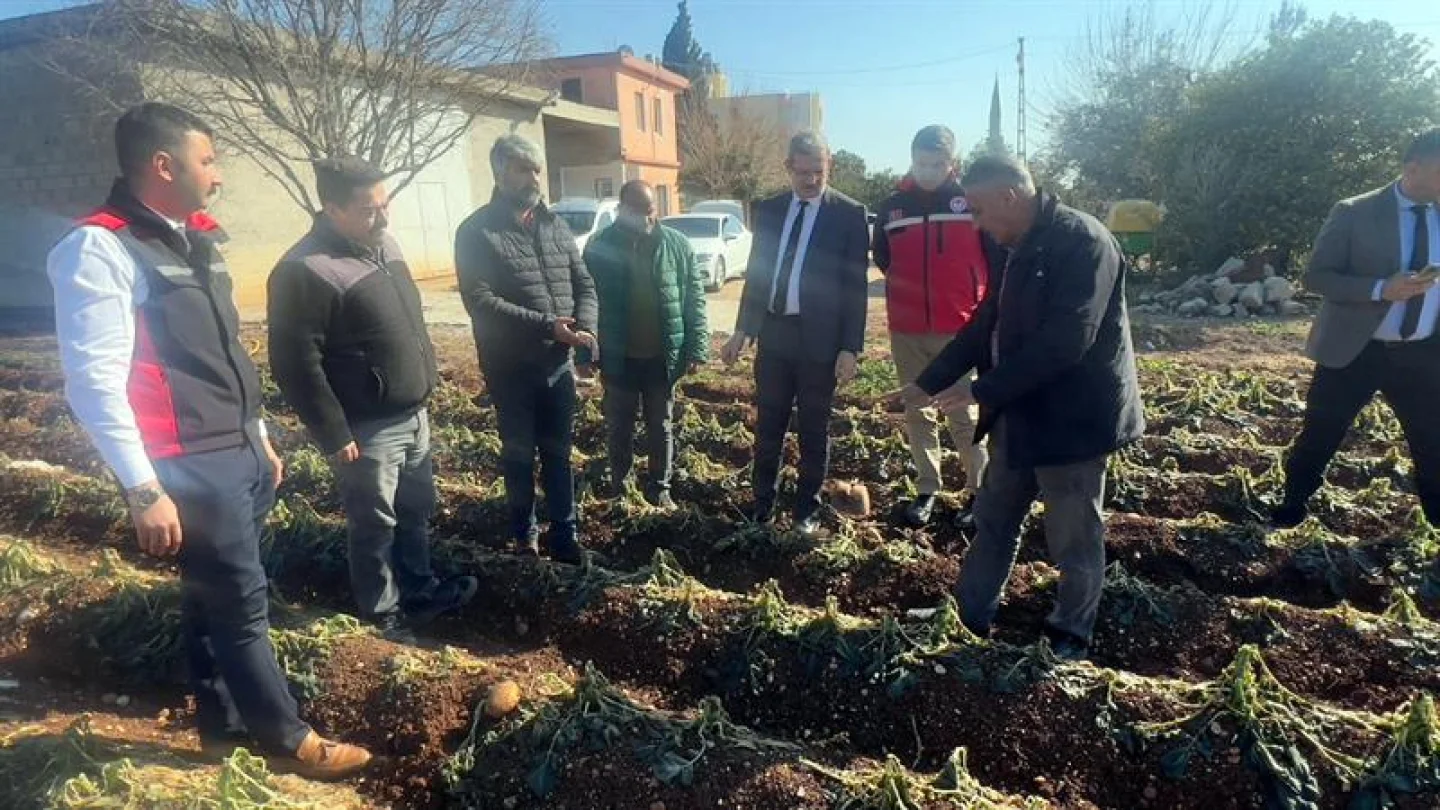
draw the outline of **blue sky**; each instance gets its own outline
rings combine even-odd
[[[827,134],[834,148],[857,152],[874,168],[905,169],[910,136],[923,125],[941,122],[953,127],[966,150],[985,135],[992,82],[998,77],[1001,87],[1005,135],[1013,144],[1016,121],[1016,39],[1026,37],[1029,143],[1032,154],[1044,139],[1044,117],[1068,87],[1067,56],[1083,43],[1086,24],[1127,6],[1126,0],[690,0],[696,35],[730,77],[732,89],[741,92],[819,91],[824,101]],[[676,0],[541,0],[559,54],[605,51],[628,45],[638,54],[659,53],[676,11]],[[1423,0],[1311,0],[1304,4],[1314,18],[1341,13],[1386,20],[1402,30],[1440,40],[1440,6]],[[1215,0],[1234,9],[1232,46],[1255,40],[1281,0]],[[13,16],[65,5],[64,0],[0,0],[0,16]],[[1179,19],[1197,6],[1196,0],[1152,0],[1161,19]]]

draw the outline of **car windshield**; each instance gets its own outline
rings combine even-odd
[[[664,219],[664,224],[680,232],[688,237],[699,238],[719,238],[721,219],[705,217],[676,217]]]
[[[590,232],[596,217],[596,213],[592,211],[556,211],[555,213],[569,228],[573,235],[580,236]]]

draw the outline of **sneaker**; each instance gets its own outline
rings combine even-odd
[[[670,494],[668,490],[660,490],[655,494],[651,500],[652,505],[658,509],[666,511],[672,511],[676,509],[677,505]]]
[[[424,625],[442,614],[456,610],[471,602],[478,589],[478,582],[474,576],[457,576],[442,581],[428,598],[406,612],[409,622],[414,625]]]
[[[583,560],[583,548],[572,532],[560,533],[551,532],[547,543],[550,557],[553,561],[575,565],[579,565]]]
[[[413,629],[405,614],[399,611],[395,611],[376,618],[376,625],[382,637],[396,644],[411,645],[416,645],[418,641]]]
[[[797,518],[794,524],[794,530],[803,538],[808,540],[816,537],[821,532],[821,525],[817,516],[813,514],[802,518]]]
[[[372,757],[368,751],[357,746],[324,739],[311,730],[291,759],[275,758],[270,763],[276,770],[292,773],[303,778],[321,781],[336,781],[358,774],[370,764]]]
[[[930,520],[935,506],[936,498],[934,494],[923,494],[916,497],[906,509],[904,515],[906,522],[913,527],[918,528],[926,526]]]
[[[1283,503],[1271,511],[1269,518],[1270,526],[1277,529],[1284,529],[1295,528],[1305,521],[1308,516],[1308,508],[1304,505],[1295,505],[1287,503]]]
[[[538,529],[532,528],[525,536],[516,538],[514,542],[514,553],[520,556],[536,557],[540,557],[539,538],[539,534]]]

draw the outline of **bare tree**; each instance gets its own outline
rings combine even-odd
[[[786,181],[783,168],[787,137],[777,124],[732,108],[717,114],[692,107],[686,113],[690,125],[681,131],[680,149],[682,156],[681,184],[687,194],[745,201],[753,200],[770,191],[783,187]],[[698,103],[687,99],[681,105],[693,105]]]
[[[54,68],[68,73],[78,52],[91,63],[104,58],[137,72],[146,96],[182,105],[212,124],[223,139],[277,180],[299,206],[315,211],[310,184],[299,166],[327,157],[352,154],[371,161],[391,175],[397,192],[466,135],[474,118],[512,96],[529,75],[529,62],[549,52],[539,19],[539,0],[104,0],[83,31],[69,35],[74,48],[55,51]]]

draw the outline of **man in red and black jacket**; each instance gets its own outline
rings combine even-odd
[[[874,229],[872,251],[874,262],[886,276],[887,311],[893,358],[901,384],[914,382],[954,336],[970,322],[989,285],[988,256],[998,255],[1000,248],[977,228],[956,178],[955,137],[949,128],[934,124],[921,129],[912,140],[912,167],[895,192],[880,206]],[[905,400],[906,431],[917,473],[917,497],[906,510],[906,519],[916,527],[928,524],[942,482],[940,467],[941,450],[937,412],[921,400]],[[975,440],[975,419],[967,405],[945,413],[956,448],[961,451],[969,491],[978,487],[987,463],[987,449]]]

